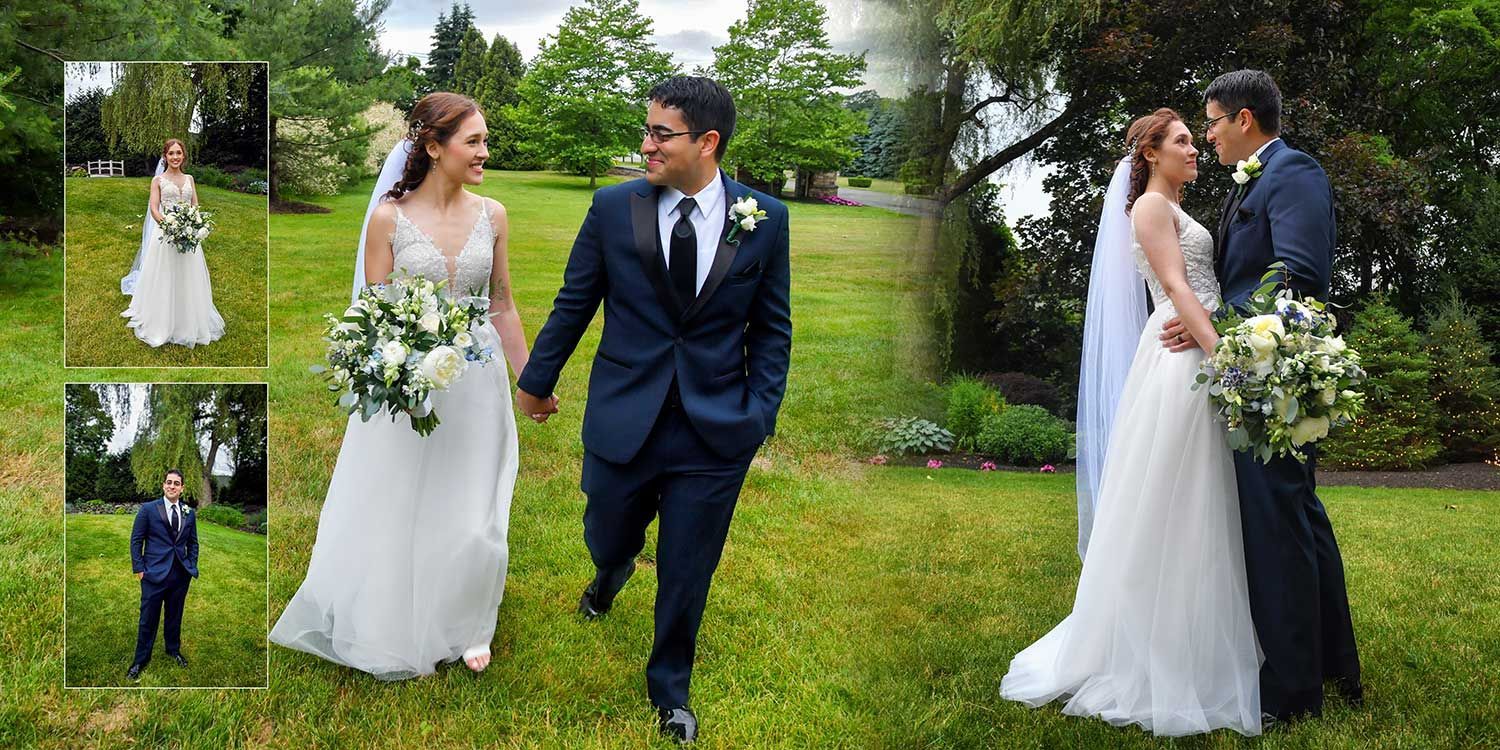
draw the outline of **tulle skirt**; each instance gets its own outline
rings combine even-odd
[[[152,240],[141,260],[141,267],[135,277],[134,291],[130,305],[121,315],[140,340],[155,348],[168,343],[190,347],[211,343],[223,336],[226,324],[214,305],[208,269],[201,244],[194,252],[181,253],[159,232]]]
[[[1148,319],[1124,387],[1106,457],[1096,515],[1071,614],[1045,636],[1015,656],[1001,686],[1001,696],[1036,707],[1067,695],[1064,714],[1097,717],[1116,725],[1136,724],[1158,735],[1178,736],[1229,728],[1248,736],[1261,732],[1258,672],[1262,658],[1250,616],[1234,465],[1222,425],[1214,418],[1205,390],[1189,390],[1204,354],[1198,349],[1172,354],[1157,339],[1164,322],[1176,314],[1170,305],[1163,305]]]
[[[448,391],[433,393],[433,405],[442,423],[425,439],[411,429],[408,417],[379,414],[366,423],[351,415],[322,510],[307,576],[269,634],[273,642],[369,673],[379,679],[398,680],[433,673],[437,664],[457,660],[467,648],[490,645],[506,578],[509,511],[518,464],[516,424],[498,335],[488,322],[475,335],[495,349],[497,359],[483,366],[472,366]]]

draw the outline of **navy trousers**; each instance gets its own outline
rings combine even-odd
[[[696,432],[674,397],[670,395],[640,453],[628,464],[613,464],[589,452],[584,457],[581,487],[588,497],[584,520],[584,538],[594,563],[605,574],[627,572],[644,545],[646,528],[655,516],[659,519],[656,565],[658,591],[655,606],[655,636],[646,672],[649,697],[654,705],[671,708],[687,705],[697,637],[713,573],[719,562],[735,505],[754,452],[728,460],[714,453]]]
[[[1236,451],[1235,456],[1251,613],[1264,657],[1260,675],[1262,710],[1283,719],[1321,713],[1324,680],[1332,680],[1351,686],[1359,683],[1360,671],[1341,558],[1327,514],[1314,489],[1315,449],[1309,447],[1309,460],[1304,464],[1283,456],[1263,465],[1250,454]]]
[[[164,610],[163,637],[166,652],[171,655],[180,653],[181,624],[185,600],[192,577],[179,561],[174,561],[170,573],[162,582],[153,583],[145,578],[141,579],[141,606],[138,624],[138,634],[134,660],[134,664],[144,664],[150,661],[158,627]]]

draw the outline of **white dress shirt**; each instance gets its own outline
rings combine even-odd
[[[1258,161],[1261,154],[1271,144],[1282,139],[1278,136],[1265,143],[1255,151],[1252,157]]]
[[[657,207],[659,238],[667,266],[670,270],[670,248],[672,228],[678,219],[678,203],[685,197],[693,197],[698,205],[688,218],[694,228],[697,244],[694,293],[701,291],[716,254],[719,241],[723,234],[728,207],[726,202],[724,184],[717,170],[708,184],[690,196],[673,187],[665,187],[660,193]]]
[[[163,496],[166,505],[167,515],[167,520],[170,530],[172,523],[173,513],[177,514],[178,531],[183,527],[182,507],[179,502],[175,502]]]

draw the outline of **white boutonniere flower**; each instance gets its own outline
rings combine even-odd
[[[754,230],[758,222],[766,218],[767,212],[758,208],[758,203],[754,197],[748,194],[730,205],[728,217],[732,225],[725,241],[737,245],[737,236],[742,231],[749,232]]]
[[[1238,161],[1235,171],[1232,176],[1234,180],[1238,185],[1243,186],[1247,184],[1250,180],[1261,175],[1263,167],[1256,156],[1252,155],[1248,160],[1242,160]]]

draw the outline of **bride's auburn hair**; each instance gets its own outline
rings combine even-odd
[[[176,145],[183,150],[184,157],[184,162],[186,159],[186,148],[184,142],[176,138],[167,138],[163,145],[161,155],[164,158],[173,145]]]
[[[1144,193],[1151,174],[1150,165],[1144,157],[1145,148],[1160,148],[1172,123],[1184,121],[1174,109],[1162,107],[1156,110],[1151,114],[1135,120],[1127,130],[1127,155],[1131,160],[1131,170],[1129,180],[1129,189],[1125,205],[1125,212],[1130,212],[1136,199]]]
[[[434,92],[423,97],[412,109],[406,138],[413,143],[401,177],[384,196],[390,199],[396,199],[419,186],[432,168],[432,160],[426,149],[427,143],[445,144],[455,133],[462,122],[480,108],[470,97],[450,92]]]

